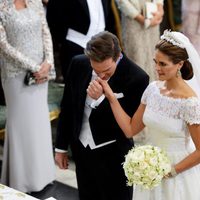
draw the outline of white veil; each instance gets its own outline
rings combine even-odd
[[[165,30],[163,36],[162,34],[161,39],[163,39],[173,44],[174,45],[178,46],[181,48],[185,48],[189,57],[189,59],[188,59],[192,65],[194,74],[193,78],[190,80],[186,81],[190,86],[196,93],[199,98],[200,98],[200,57],[198,53],[188,38],[183,34],[179,32],[169,31],[170,30]]]

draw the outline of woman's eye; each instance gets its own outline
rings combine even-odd
[[[160,65],[161,67],[165,67],[167,65],[165,63],[161,62]]]

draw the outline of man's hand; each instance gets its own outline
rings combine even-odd
[[[103,80],[99,78],[98,79],[99,84],[101,84],[103,91],[104,95],[107,97],[110,102],[117,100],[116,99],[115,95],[114,94],[107,81]]]
[[[57,165],[58,165],[60,169],[68,169],[68,164],[69,166],[68,161],[68,157],[67,153],[63,153],[57,152],[55,154],[55,161]]]
[[[99,82],[96,80],[92,80],[94,81],[91,81],[87,89],[87,92],[89,96],[93,99],[97,100],[103,93],[103,89]]]

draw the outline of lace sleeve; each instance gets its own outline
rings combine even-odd
[[[136,16],[140,14],[140,10],[136,8],[136,6],[132,3],[134,3],[132,0],[130,3],[130,0],[116,0],[116,2],[121,12],[126,16],[130,17],[132,19],[136,17]],[[139,7],[139,3],[138,0],[135,0],[135,2]]]
[[[153,82],[148,85],[148,86],[145,90],[143,94],[141,99],[141,103],[146,105],[147,103],[147,98],[150,96],[152,88],[152,84],[153,83],[155,82]]]
[[[37,0],[36,2],[35,0],[32,2],[37,3],[34,5],[36,5],[39,11],[39,13],[41,17],[42,26],[43,38],[43,43],[44,49],[45,59],[51,66],[51,68],[49,74],[49,78],[51,79],[55,79],[55,71],[54,64],[53,49],[52,40],[48,25],[47,24],[46,18],[43,6],[41,0]]]
[[[31,59],[27,57],[23,54],[17,50],[17,49],[10,45],[7,39],[6,32],[3,25],[4,18],[2,10],[2,7],[0,7],[0,53],[7,57],[11,59],[13,59],[21,64],[21,67],[25,69],[28,69],[34,72],[37,71],[39,71],[40,67],[40,65],[39,65]]]
[[[182,114],[183,120],[187,122],[187,123],[191,125],[194,124],[200,124],[200,100],[194,97],[195,98],[190,98],[184,105],[183,103]]]
[[[148,89],[147,91],[148,87],[147,87],[143,94],[141,99],[141,103],[146,105],[147,103]]]

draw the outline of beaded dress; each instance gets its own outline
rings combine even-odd
[[[145,114],[144,112],[143,120],[144,124],[150,129],[147,136],[147,144],[149,144],[160,147],[166,151],[172,163],[172,164],[176,164],[187,156],[194,151],[194,146],[186,124],[200,124],[200,100],[196,97],[187,98],[185,99],[168,97],[161,94],[160,91],[160,87],[162,87],[163,82],[156,81],[151,83],[147,88],[144,93],[142,99],[142,103],[146,105]],[[200,166],[198,165],[179,174],[175,177],[164,179],[161,184],[152,190],[144,190],[137,185],[133,194],[133,200],[190,200],[200,200],[200,194],[199,190],[200,186]]]
[[[189,38],[199,54],[200,56],[200,1],[198,0],[191,0],[193,1],[187,0],[182,0],[181,5],[182,3],[182,20],[181,31]]]
[[[45,60],[52,65],[50,75],[51,78],[55,77],[55,73],[53,65],[52,43],[49,31],[46,22],[44,11],[40,0],[26,0],[27,7],[17,11],[12,0],[0,0],[0,48],[1,70],[1,78],[6,100],[7,109],[6,118],[6,132],[3,156],[3,163],[1,179],[1,183],[8,185],[23,192],[29,192],[42,190],[48,184],[52,182],[55,178],[55,169],[53,155],[51,132],[47,99],[48,82],[41,84],[29,86],[24,85],[24,78],[28,69],[36,73],[40,68],[40,64]]]
[[[156,43],[158,42],[160,33],[159,30],[159,25],[152,27],[146,28],[134,19],[137,15],[142,14],[144,15],[144,10],[145,4],[146,2],[150,2],[150,0],[116,0],[116,1],[121,12],[122,35],[123,44],[124,50],[127,56],[144,70],[150,77],[150,81],[153,81],[157,79],[157,76],[153,60],[155,48]],[[155,0],[154,2],[158,4],[163,4],[163,0]]]

